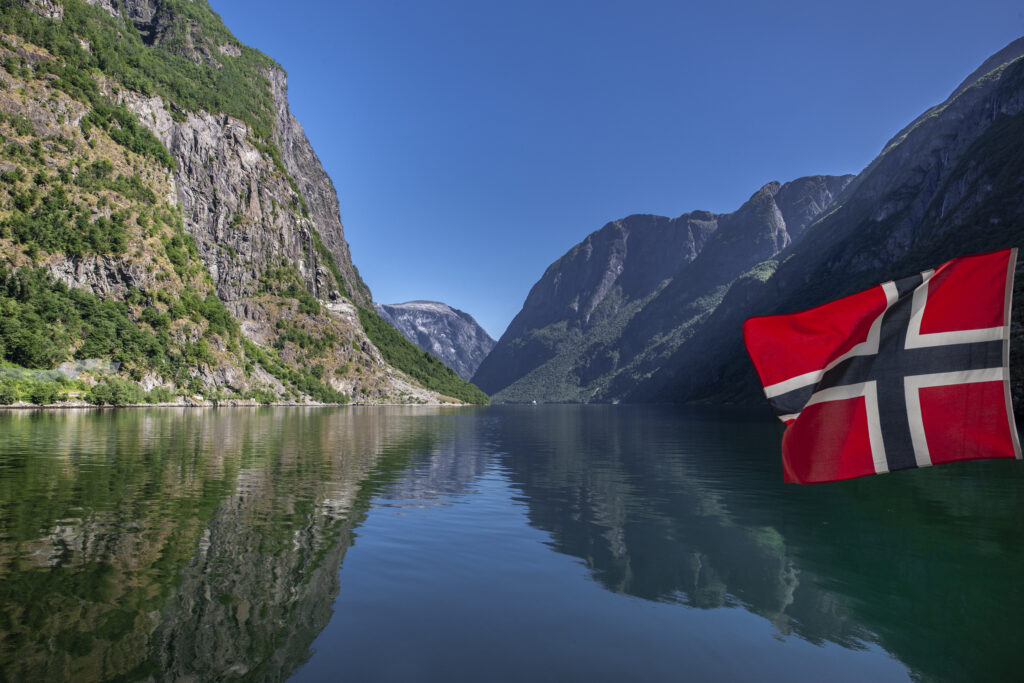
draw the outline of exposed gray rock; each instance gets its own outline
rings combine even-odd
[[[164,100],[121,89],[116,96],[164,143],[179,162],[175,178],[187,230],[195,236],[203,262],[215,280],[219,297],[229,302],[254,295],[261,273],[285,263],[296,268],[312,295],[329,301],[338,298],[338,285],[315,247],[315,231],[331,253],[346,285],[346,294],[358,304],[369,305],[369,292],[353,265],[340,218],[336,192],[298,123],[289,113],[284,73],[275,69],[269,74],[278,114],[277,133],[282,159],[308,206],[309,216],[302,215],[301,200],[271,160],[252,144],[248,125],[230,116],[188,112],[183,122],[172,119]]]
[[[172,390],[174,388],[173,384],[167,382],[154,373],[147,373],[142,378],[139,383],[141,387],[144,391],[148,392],[157,387],[165,387]]]
[[[209,365],[203,364],[197,368],[195,375],[206,385],[219,387],[231,391],[241,393],[250,385],[243,373],[233,366],[223,365],[211,368]]]
[[[109,297],[123,299],[127,293],[129,286],[144,289],[153,287],[155,282],[152,275],[139,264],[117,256],[106,256],[88,255],[80,257],[66,257],[49,263],[48,272],[52,277],[68,286],[84,289],[104,298]]]
[[[89,4],[98,7],[108,12],[112,16],[117,17],[121,17],[118,0],[83,0]]]
[[[156,17],[160,8],[157,0],[127,0],[122,5],[126,12],[128,17],[138,28],[140,24],[151,24]]]
[[[306,201],[308,216],[303,215],[302,201],[270,157],[253,145],[251,130],[243,121],[224,115],[201,112],[184,114],[184,121],[172,119],[167,103],[159,97],[150,97],[122,88],[115,95],[162,141],[179,163],[174,178],[187,229],[196,238],[203,261],[217,285],[218,296],[228,302],[254,295],[260,274],[285,262],[296,268],[312,295],[329,301],[338,297],[338,285],[315,247],[316,233],[331,253],[345,283],[346,294],[360,305],[370,305],[369,292],[354,269],[341,222],[336,192],[298,122],[289,111],[285,72],[274,68],[266,74],[276,110],[275,140],[285,168]],[[116,15],[120,6],[141,32],[152,32],[146,42],[153,42],[174,16],[152,0],[131,0],[120,5],[97,0],[93,3]],[[238,47],[227,45],[227,54],[238,52]]]
[[[314,224],[299,213],[299,198],[273,164],[248,140],[249,130],[245,123],[227,116],[189,112],[181,122],[172,121],[160,97],[149,98],[123,89],[118,96],[161,140],[177,159],[176,186],[186,228],[196,239],[201,258],[214,280],[219,297],[228,302],[256,295],[260,274],[284,263],[296,269],[313,295],[328,300],[338,296],[337,287],[315,250],[313,236]]]
[[[375,309],[382,318],[391,324],[409,340],[420,348],[434,355],[464,379],[470,379],[480,364],[496,343],[471,315],[440,302],[426,301],[413,301],[401,304],[374,304]]]
[[[132,22],[146,45],[152,45],[161,41],[175,22],[175,8],[161,3],[157,0],[86,0],[86,2],[104,10],[116,18],[125,17]],[[179,38],[175,51],[197,62],[211,61],[205,46],[193,44],[191,31],[181,32],[175,37]]]
[[[63,19],[64,13],[64,9],[63,5],[55,0],[20,0],[21,5],[30,9],[45,18],[59,20]]]

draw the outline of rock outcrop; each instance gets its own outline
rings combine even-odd
[[[119,95],[123,103],[158,136],[178,162],[175,177],[178,201],[188,231],[195,237],[201,258],[216,283],[218,294],[228,305],[259,294],[261,276],[267,271],[285,264],[295,269],[305,285],[315,297],[328,300],[336,299],[341,295],[329,269],[315,247],[316,222],[301,213],[300,195],[291,188],[287,177],[251,142],[251,131],[244,122],[227,116],[202,112],[185,114],[183,122],[172,120],[166,103],[159,97],[147,98],[131,91],[121,90]]]
[[[464,379],[469,380],[496,343],[471,315],[440,302],[426,301],[413,301],[400,304],[374,304],[377,313],[421,349],[434,355]]]

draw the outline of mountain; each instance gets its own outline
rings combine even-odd
[[[630,389],[623,398],[632,401],[747,401],[759,399],[761,390],[741,344],[740,327],[748,316],[801,310],[896,277],[933,267],[955,256],[1023,245],[1024,235],[1024,38],[1016,40],[977,68],[943,103],[929,109],[898,133],[840,197],[833,208],[810,226],[802,242],[778,257],[759,264],[755,271],[736,281],[700,330],[656,371]],[[1024,398],[1024,371],[1019,357],[1024,348],[1024,318],[1016,305],[1011,328],[1011,381],[1015,399]],[[1014,295],[1022,294],[1021,268],[1019,264]]]
[[[497,401],[611,401],[619,398],[645,376],[656,370],[706,319],[721,300],[733,280],[764,259],[772,257],[802,239],[809,224],[827,208],[853,177],[813,176],[782,184],[774,181],[762,187],[740,209],[726,215],[697,210],[672,219],[659,216],[635,215],[605,225],[552,264],[529,294],[523,307],[472,380]]]
[[[238,42],[204,0],[4,0],[0,6],[0,276],[0,362],[8,367],[0,386],[0,403],[21,399],[45,403],[73,389],[94,402],[121,403],[199,395],[205,399],[318,402],[483,402],[487,397],[435,359],[421,353],[373,311],[371,294],[353,264],[340,219],[336,191],[288,105],[285,72],[272,59]],[[56,368],[88,359],[117,372],[88,370],[54,375]]]
[[[748,316],[800,310],[935,265],[955,256],[1021,245],[1024,227],[1024,39],[1019,39],[994,55],[963,81],[943,103],[929,109],[899,132],[856,178],[817,177],[766,185],[735,213],[722,216],[698,212],[675,219],[633,217],[604,226],[552,265],[532,290],[523,308],[473,379],[497,401],[761,401],[760,387],[741,343],[741,324]],[[1011,344],[1014,352],[1024,351],[1024,322],[1016,307]],[[1024,396],[1024,369],[1013,371],[1014,396]],[[659,259],[635,259],[639,235],[644,253],[658,253]],[[678,234],[684,222],[690,233]],[[632,284],[643,276],[644,286]]]
[[[426,301],[414,301],[400,304],[373,304],[378,315],[394,327],[419,348],[435,356],[465,380],[469,380],[496,342],[469,314],[440,302]]]

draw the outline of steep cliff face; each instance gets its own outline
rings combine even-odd
[[[132,380],[180,393],[302,401],[432,402],[483,398],[479,392],[442,367],[397,344],[372,313],[370,293],[352,263],[340,218],[336,192],[288,105],[285,73],[273,60],[237,42],[205,1],[157,0],[26,2],[1,16],[5,64],[13,85],[31,89],[5,88],[0,110],[16,118],[34,112],[36,123],[11,118],[20,149],[36,151],[10,159],[9,215],[0,215],[0,239],[14,238],[4,260],[16,277],[33,262],[44,262],[51,277],[69,287],[87,289],[101,299],[129,303],[122,324],[157,338],[165,327],[179,344],[205,344],[171,372],[148,360],[123,368]],[[43,174],[33,185],[61,192],[78,184],[92,209],[75,229],[87,231],[96,218],[124,222],[117,241],[33,240],[25,220],[62,222],[56,200],[32,195],[33,175]],[[63,355],[81,357],[82,347],[74,341],[88,326],[69,331]],[[194,295],[205,302],[203,311],[174,310],[174,301]],[[64,359],[55,355],[28,367],[45,369]],[[87,187],[80,181],[91,173],[103,175]],[[206,307],[220,322],[205,326]],[[28,259],[18,255],[17,244],[28,244]],[[55,182],[47,183],[47,169],[60,171]],[[0,339],[0,354],[13,359]],[[194,325],[176,323],[192,314]],[[102,190],[120,195],[115,204]]]
[[[338,196],[331,180],[324,170],[300,124],[290,112],[288,105],[286,75],[282,69],[270,69],[267,75],[270,82],[275,104],[277,141],[286,171],[295,182],[309,209],[309,214],[324,244],[336,263],[348,296],[359,306],[371,306],[371,295],[353,263],[340,218]]]
[[[272,139],[259,139],[267,133],[231,115],[217,115],[203,110],[172,116],[172,104],[161,97],[146,97],[131,89],[119,90],[116,96],[157,135],[178,161],[177,183],[190,230],[205,247],[203,257],[229,300],[254,288],[253,273],[282,257],[295,264],[314,295],[330,298],[336,288],[358,305],[370,305],[369,292],[353,266],[340,217],[336,191],[288,104],[286,75],[280,67],[265,58],[250,75],[252,86],[265,90],[257,104],[272,125]],[[209,63],[219,69],[241,55],[241,49],[224,29],[223,45],[215,45],[217,36],[182,7],[153,0],[128,0],[120,5],[99,0],[85,0],[110,12],[113,17],[129,20],[148,46],[165,46],[199,64]],[[244,268],[208,253],[217,244],[248,248],[240,262],[254,262],[255,267]],[[332,269],[338,272],[337,282],[331,283]],[[206,8],[210,23],[216,16]]]
[[[327,216],[322,193],[317,195],[317,203],[309,205],[272,160],[252,143],[250,127],[238,119],[204,112],[184,114],[181,121],[174,121],[160,97],[146,98],[126,90],[118,94],[124,104],[154,131],[178,162],[174,180],[186,230],[195,238],[201,260],[215,282],[217,293],[240,323],[243,334],[259,344],[281,347],[286,359],[300,365],[309,362],[322,366],[330,387],[361,398],[393,400],[396,394],[420,395],[408,381],[401,388],[389,379],[387,365],[360,328],[355,302],[347,296],[353,290],[365,293],[365,284],[346,281],[335,261],[325,254],[314,212]],[[348,257],[335,202],[332,222],[326,223]],[[315,156],[303,160],[307,185],[316,172],[323,173]],[[297,330],[291,342],[296,348],[286,347],[290,330]]]
[[[28,368],[47,369],[73,358],[107,358],[121,365],[123,373],[149,389],[158,387],[169,392],[194,394],[214,385],[225,392],[238,394],[267,384],[259,371],[246,375],[238,336],[182,224],[169,157],[155,152],[157,142],[142,129],[112,123],[90,107],[85,94],[74,97],[53,85],[54,55],[15,36],[6,36],[0,50],[7,67],[0,77],[0,132],[2,136],[0,196],[0,359]],[[0,402],[12,401],[9,384]]]
[[[434,355],[464,379],[469,380],[496,343],[471,315],[440,302],[426,301],[414,301],[401,304],[374,304],[377,313],[421,349]]]
[[[856,178],[831,211],[809,227],[805,239],[782,259],[761,264],[759,272],[737,282],[704,327],[657,370],[628,394],[630,400],[756,400],[760,389],[740,344],[742,320],[751,315],[800,310],[906,274],[920,271],[957,256],[1021,245],[1024,233],[1024,160],[1019,151],[1024,143],[1024,41],[1013,42],[982,65],[941,104],[926,111],[889,142],[878,157]],[[1014,359],[1024,348],[1021,307],[1016,305],[1011,343]],[[1011,365],[1015,398],[1022,398],[1024,375],[1019,361]],[[1016,292],[1022,291],[1018,274]]]
[[[724,215],[697,210],[674,219],[655,216],[633,216],[604,226],[552,265],[531,291],[522,309],[475,376],[473,381],[501,401],[610,401],[618,398],[676,348],[720,301],[723,286],[756,263],[785,249],[803,236],[808,224],[826,208],[852,177],[814,176],[784,184],[768,183],[737,211]]]

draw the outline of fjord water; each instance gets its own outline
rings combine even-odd
[[[1023,464],[983,461],[811,487],[783,485],[778,458],[779,427],[762,411],[622,406],[496,406],[488,408],[184,409],[0,413],[0,680],[547,680],[1004,680],[1017,678],[1024,657],[1018,642],[1024,631]]]

